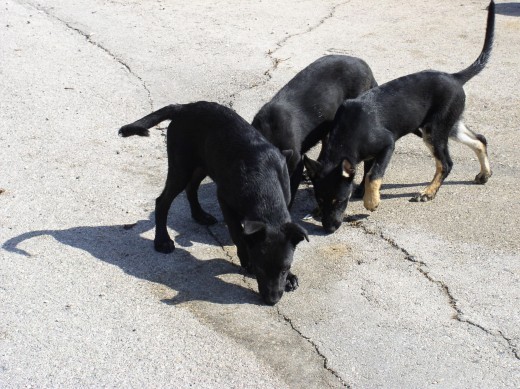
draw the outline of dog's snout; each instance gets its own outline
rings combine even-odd
[[[333,233],[340,227],[341,223],[342,222],[337,221],[333,221],[335,222],[323,223],[323,227],[327,233]]]
[[[283,291],[276,291],[278,292],[274,292],[262,294],[262,297],[264,301],[267,305],[273,306],[280,301],[281,298],[283,294]]]

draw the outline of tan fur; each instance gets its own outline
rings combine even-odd
[[[428,200],[432,200],[435,196],[438,190],[442,183],[442,175],[443,171],[442,164],[440,160],[436,159],[436,173],[435,171],[434,177],[429,186],[428,186],[421,192],[421,196],[425,196]]]
[[[471,130],[469,130],[461,120],[456,125],[456,134],[452,139],[464,144],[471,148],[475,153],[479,161],[481,167],[480,172],[476,177],[476,181],[482,180],[484,178],[487,182],[487,178],[491,177],[491,172],[490,165],[487,152],[487,146],[480,141]]]
[[[355,174],[355,170],[348,160],[343,160],[342,167],[342,173],[343,177],[347,178],[351,178]]]
[[[364,202],[364,206],[367,210],[371,211],[375,211],[379,205],[380,201],[380,190],[382,179],[381,178],[373,180],[367,179],[365,183],[365,193],[363,198]]]

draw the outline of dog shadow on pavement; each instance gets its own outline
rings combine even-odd
[[[414,197],[431,182],[421,182],[423,183],[399,184],[382,184],[381,189],[381,199],[406,198],[410,199]],[[469,186],[471,185],[475,185],[474,181],[470,180],[462,180],[458,181],[445,181],[442,186],[463,185]],[[403,189],[405,188],[416,188],[415,192],[393,193],[385,193],[385,190],[392,189]]]
[[[500,3],[495,5],[495,12],[498,14],[509,16],[520,16],[520,2],[510,2],[506,3]]]
[[[140,235],[154,228],[153,213],[150,220],[141,220],[134,224],[126,225],[96,226],[82,226],[59,230],[45,230],[26,232],[3,243],[2,248],[10,252],[32,257],[31,253],[19,247],[23,243],[28,248],[27,240],[48,234],[62,244],[88,252],[95,258],[119,267],[126,273],[137,278],[164,285],[173,290],[165,292],[163,302],[170,305],[199,300],[220,304],[262,304],[259,294],[248,288],[222,280],[220,276],[243,277],[245,274],[241,267],[225,258],[199,259],[181,247],[185,245],[192,245],[195,241],[207,244],[218,245],[203,226],[197,226],[190,231],[189,238],[181,239],[182,245],[176,238],[176,249],[170,254],[155,253],[152,241]],[[219,222],[217,229],[222,229]],[[183,230],[180,226],[177,230]]]

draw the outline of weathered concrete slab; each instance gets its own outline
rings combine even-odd
[[[301,186],[292,214],[310,232],[311,242],[299,245],[294,266],[302,285],[273,308],[262,305],[256,291],[256,281],[241,272],[209,180],[201,189],[202,204],[221,221],[208,229],[191,222],[185,197],[179,197],[172,206],[169,224],[178,249],[171,255],[156,254],[152,248],[154,199],[161,191],[167,169],[162,130],[145,139],[118,139],[117,128],[167,103],[212,100],[232,107],[247,119],[300,69],[325,53],[345,53],[366,59],[380,83],[408,73],[429,68],[455,72],[472,63],[483,44],[487,1],[440,2],[312,1],[275,3],[128,1],[4,0],[0,17],[0,123],[0,387],[291,387],[373,387],[514,388],[520,387],[520,232],[520,197],[517,190],[520,140],[519,46],[520,12],[514,3],[498,3],[495,46],[488,69],[467,84],[466,124],[488,138],[493,176],[485,187],[471,184],[479,165],[470,149],[453,144],[454,170],[434,201],[423,205],[407,201],[431,179],[435,166],[421,140],[412,136],[399,142],[383,186],[382,203],[377,212],[368,213],[359,201],[350,203],[345,225],[333,235],[324,235],[317,221],[302,219],[314,206],[311,187]]]

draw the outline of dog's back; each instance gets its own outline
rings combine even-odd
[[[257,216],[255,207],[270,207],[278,211],[264,213],[270,218],[279,219],[285,222],[289,220],[287,205],[290,201],[289,180],[285,158],[281,153],[247,122],[233,111],[219,104],[208,102],[197,102],[180,106],[168,128],[167,141],[169,157],[173,160],[169,163],[175,164],[180,154],[191,154],[193,163],[203,168],[216,184],[220,194],[237,207],[236,211],[242,215]]]
[[[370,68],[362,59],[341,55],[329,55],[318,59],[302,70],[283,87],[271,100],[262,107],[253,120],[252,125],[265,135],[271,142],[281,149],[298,147],[303,149],[293,150],[297,152],[304,152],[318,142],[323,134],[311,140],[306,139],[313,130],[325,121],[332,121],[338,107],[345,99],[357,97],[361,93],[377,85]],[[291,139],[294,144],[288,144],[287,139]]]
[[[302,110],[310,115],[310,118],[332,120],[336,111],[333,106],[338,107],[344,99],[356,97],[363,92],[377,85],[370,68],[364,61],[358,58],[342,55],[327,55],[315,61],[301,71],[278,92],[266,106],[275,105],[288,106],[298,111]]]
[[[392,132],[397,139],[416,130],[433,119],[433,115],[442,116],[449,115],[460,116],[464,108],[465,96],[463,85],[454,75],[438,71],[428,70],[404,76],[388,82],[366,92],[354,100],[365,106],[365,109],[372,112],[374,117],[378,119],[378,125]]]

